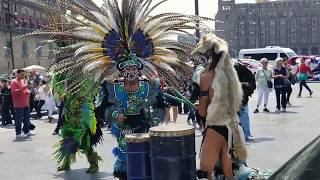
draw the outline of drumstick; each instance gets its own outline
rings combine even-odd
[[[195,110],[197,110],[197,108],[190,100],[183,96],[180,92],[175,89],[171,89],[175,92],[175,94],[181,98],[181,99],[185,101],[185,105],[186,104]]]
[[[189,100],[185,98],[181,99],[179,98],[166,93],[162,93],[164,97],[172,99],[183,103],[186,104],[192,108],[196,110],[198,108],[193,104],[189,101]]]

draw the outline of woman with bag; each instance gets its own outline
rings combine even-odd
[[[269,68],[268,70],[268,61],[266,58],[262,58],[260,62],[262,64],[262,68],[257,71],[255,75],[256,85],[257,83],[258,97],[257,106],[255,110],[254,109],[254,113],[258,113],[259,111],[259,106],[260,106],[262,102],[262,97],[264,100],[264,107],[263,112],[270,112],[267,108],[269,94],[273,85],[271,80],[272,78],[272,72]]]
[[[282,105],[282,111],[285,112],[286,112],[286,103],[287,105],[286,96],[286,89],[288,82],[289,73],[285,67],[283,65],[283,59],[281,58],[277,58],[275,62],[276,62],[276,66],[274,68],[273,72],[272,77],[274,80],[274,86],[276,94],[276,98],[277,104],[276,108],[277,108],[276,112],[280,112]]]
[[[292,72],[292,68],[291,67],[288,63],[288,59],[286,58],[283,59],[283,64],[285,68],[286,68],[289,73],[289,77],[287,82],[286,80],[285,82],[287,86],[286,87],[286,95],[287,105],[290,106],[291,106],[290,99],[291,94],[293,90],[292,87],[292,85],[294,85],[296,81],[295,76]]]
[[[300,82],[299,85],[300,85],[300,89],[299,92],[298,97],[301,97],[302,89],[303,86],[309,91],[310,95],[310,97],[313,93],[313,92],[308,86],[306,83],[306,79],[307,81],[311,76],[312,78],[312,72],[310,67],[305,63],[305,60],[302,56],[300,62],[300,64],[297,68],[295,74]]]

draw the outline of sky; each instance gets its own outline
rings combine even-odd
[[[170,1],[164,3],[155,10],[155,13],[164,12],[177,12],[189,14],[194,14],[194,0],[168,0]],[[198,0],[199,2],[199,11],[200,16],[204,16],[212,18],[214,18],[217,10],[218,8],[218,0]],[[253,3],[256,1],[254,0],[236,0],[236,3]],[[103,0],[92,0],[95,1],[98,5],[102,4]],[[211,28],[215,28],[213,22],[212,24],[208,24]],[[155,0],[155,2],[160,2],[160,0]]]

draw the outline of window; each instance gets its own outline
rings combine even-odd
[[[312,47],[311,52],[312,55],[319,55],[319,48],[317,47]]]
[[[226,11],[230,11],[231,10],[231,6],[224,6],[223,5],[222,10]]]
[[[22,57],[24,57],[28,56],[28,46],[26,41],[23,41],[22,44]]]
[[[244,57],[249,57],[256,60],[261,60],[263,58],[267,58],[269,60],[275,60],[277,57],[277,53],[261,53],[257,54],[244,54]]]
[[[280,53],[280,57],[283,58],[288,58],[288,56],[284,53]]]
[[[275,26],[275,21],[271,20],[270,22],[270,26]]]
[[[37,45],[36,49],[37,47],[36,54],[37,52],[37,57],[42,57],[42,49],[41,44],[37,44]]]
[[[53,55],[53,45],[51,44],[50,43],[48,48],[49,52],[49,56]]]
[[[308,55],[308,48],[305,47],[301,49],[301,55]]]

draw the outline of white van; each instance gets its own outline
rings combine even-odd
[[[297,55],[292,49],[288,48],[284,48],[277,46],[267,46],[266,48],[248,49],[244,49],[240,50],[239,55],[239,59],[243,59],[247,58],[254,59],[259,61],[263,58],[267,58],[269,61],[273,61],[278,58],[289,58]]]

